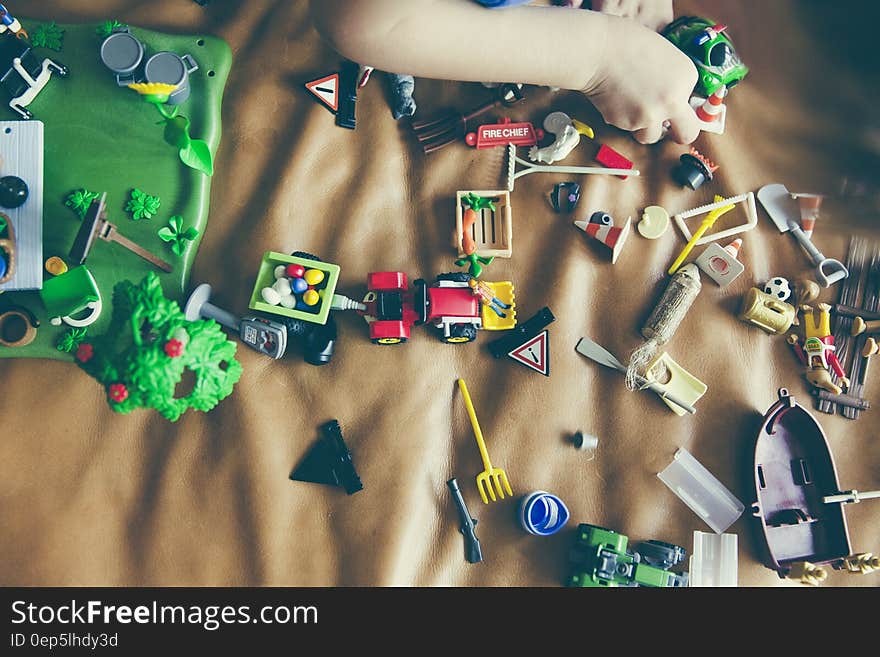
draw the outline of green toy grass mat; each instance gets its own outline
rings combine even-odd
[[[69,194],[80,189],[106,194],[107,220],[117,227],[119,234],[174,266],[172,273],[165,273],[117,243],[96,239],[86,262],[101,292],[104,308],[100,318],[87,329],[90,335],[102,334],[111,320],[113,286],[126,279],[138,284],[149,271],[158,273],[166,296],[182,302],[193,261],[208,220],[211,177],[182,164],[177,149],[165,141],[163,121],[158,111],[133,90],[119,86],[113,73],[101,63],[100,50],[104,36],[98,34],[101,24],[59,25],[64,34],[60,52],[40,47],[32,51],[40,59],[47,57],[70,69],[67,77],[54,76],[29,107],[34,119],[44,123],[44,154],[43,261],[52,256],[60,256],[72,270],[75,264],[67,257],[81,224],[80,216],[64,204]],[[192,57],[200,68],[189,75],[191,96],[180,105],[180,114],[191,121],[190,136],[205,141],[215,155],[221,135],[221,104],[232,58],[230,47],[219,38],[200,35],[185,36],[165,34],[132,26],[131,33],[145,45],[144,61],[157,52],[168,51]],[[0,357],[36,357],[72,360],[72,355],[55,348],[69,327],[52,325],[38,291],[0,293],[0,312],[12,305],[28,308],[42,322],[35,340],[22,348],[0,348]],[[136,220],[125,209],[134,188],[161,199],[160,207],[151,218]],[[200,234],[177,255],[157,234],[174,216],[179,233],[193,226]],[[14,120],[19,117],[5,103],[0,108],[1,120]],[[32,39],[41,23],[21,19]]]

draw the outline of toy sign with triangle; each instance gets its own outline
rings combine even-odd
[[[307,83],[304,86],[312,93],[333,112],[336,113],[339,106],[339,74],[335,73]]]
[[[545,330],[536,336],[529,339],[524,343],[510,351],[507,355],[514,360],[524,365],[529,368],[549,377],[550,364],[549,351],[549,331]]]

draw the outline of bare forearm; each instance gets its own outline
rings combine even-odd
[[[407,73],[420,77],[466,81],[510,81],[580,90],[591,87],[611,46],[609,35],[618,19],[594,12],[545,7],[521,7],[502,10],[488,10],[472,2],[455,0],[312,0],[311,5],[316,26],[338,51],[349,59],[385,70]]]

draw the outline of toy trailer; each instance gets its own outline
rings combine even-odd
[[[297,319],[322,325],[327,323],[330,311],[336,297],[335,292],[340,272],[340,266],[322,261],[313,256],[299,252],[291,256],[275,252],[266,252],[262,259],[249,305],[250,309],[274,315]],[[298,265],[307,270],[318,270],[324,273],[324,278],[316,287],[320,297],[319,304],[309,307],[299,304],[293,308],[270,304],[265,301],[261,292],[265,288],[272,287],[276,280],[275,269],[279,266],[292,265]]]

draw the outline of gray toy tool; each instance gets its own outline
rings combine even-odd
[[[582,337],[576,345],[576,351],[582,355],[604,366],[626,374],[627,368],[612,354],[600,345],[588,338]],[[669,393],[662,384],[639,377],[640,384],[646,389],[653,391],[661,397],[670,401],[680,407],[689,414],[696,414],[696,409],[691,405]]]
[[[783,184],[771,184],[763,187],[757,192],[758,199],[772,221],[782,233],[790,232],[807,254],[816,268],[816,279],[824,287],[829,287],[833,284],[848,277],[849,273],[844,264],[835,259],[827,258],[820,252],[806,235],[798,224],[797,219],[799,212],[797,204]]]

